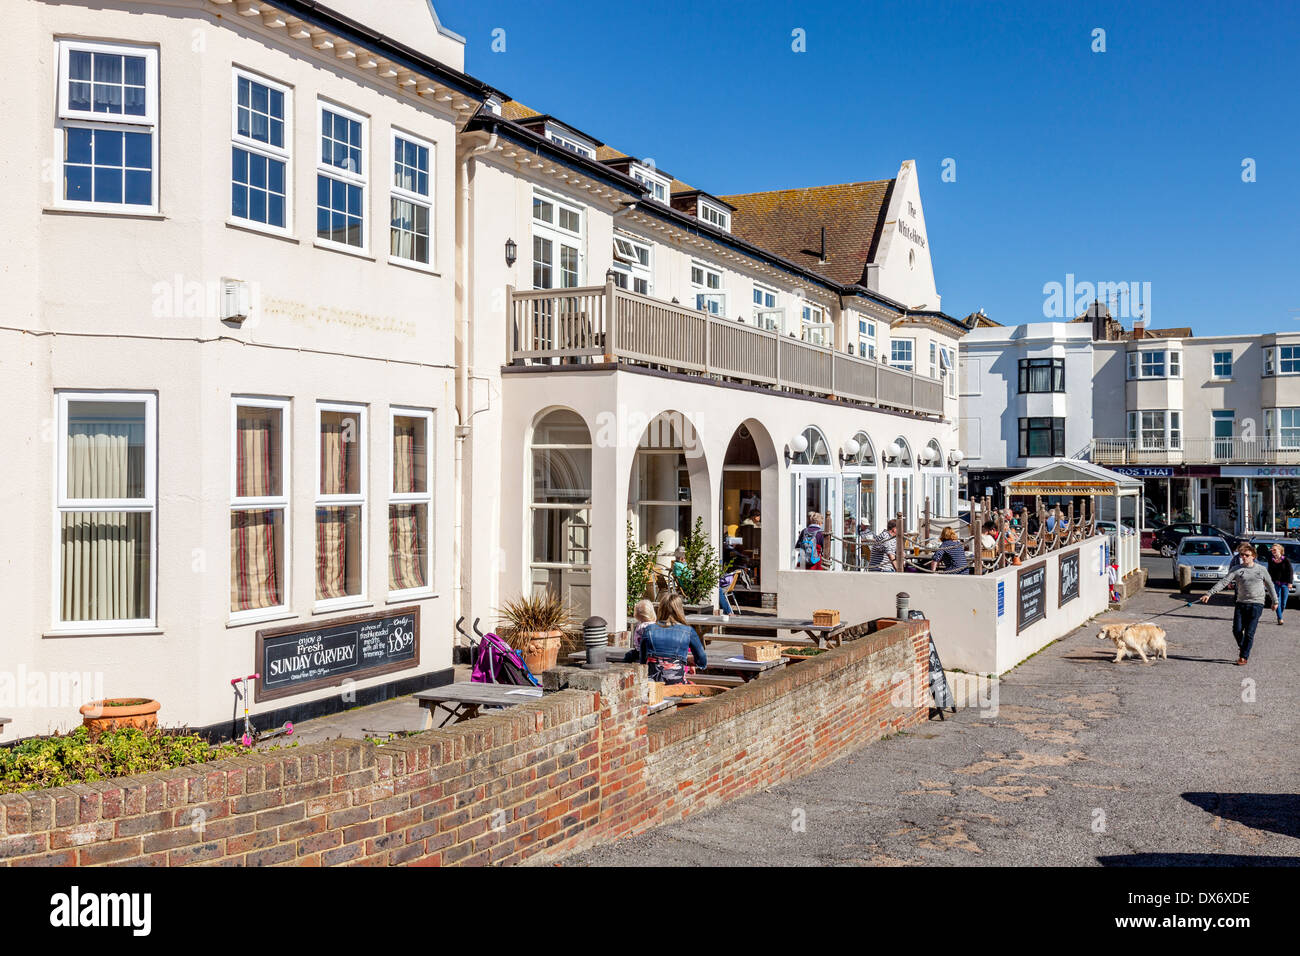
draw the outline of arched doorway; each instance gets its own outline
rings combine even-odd
[[[913,503],[915,474],[913,454],[906,439],[900,436],[884,449],[885,469],[888,489],[887,518],[894,518],[901,513],[907,528],[915,527],[914,507]]]
[[[839,532],[843,539],[843,561],[846,569],[855,570],[866,569],[870,555],[870,539],[877,531],[877,462],[873,444],[865,431],[858,431],[843,447],[842,488],[842,528]]]
[[[707,501],[705,482],[692,481],[692,475],[698,476],[704,466],[698,438],[693,425],[678,412],[662,412],[651,421],[639,439],[629,483],[627,507],[627,517],[632,526],[633,539],[643,547],[659,546],[660,563],[667,567],[692,528],[697,499]]]
[[[792,482],[792,526],[789,530],[789,540],[794,544],[802,531],[815,517],[819,517],[826,537],[821,568],[829,568],[838,553],[833,541],[836,531],[835,517],[838,513],[836,479],[829,445],[821,431],[813,425],[804,429],[790,450],[790,470]]]
[[[591,604],[591,535],[592,443],[589,429],[580,414],[568,409],[557,409],[546,414],[536,425],[531,440],[532,490],[530,500],[529,586],[534,591],[550,589],[568,601],[575,619],[582,620],[589,616]]]

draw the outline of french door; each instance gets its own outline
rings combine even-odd
[[[832,568],[842,557],[839,547],[839,542],[832,539],[832,535],[839,535],[836,478],[833,472],[811,471],[793,471],[792,475],[793,483],[793,528],[791,536],[792,547],[798,548],[800,534],[808,524],[809,514],[814,512],[822,516],[822,527],[825,534],[824,560],[832,562]]]

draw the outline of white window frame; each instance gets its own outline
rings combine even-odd
[[[907,337],[891,337],[890,344],[890,357],[889,366],[908,371],[914,371],[915,365],[915,338]],[[901,361],[894,356],[894,345],[899,345],[907,343],[909,358],[905,361]]]
[[[318,401],[315,407],[313,438],[314,442],[315,476],[313,488],[312,531],[313,550],[312,575],[313,614],[369,605],[368,563],[369,559],[368,482],[369,458],[367,415],[368,408],[364,404]],[[358,594],[324,599],[316,598],[316,556],[318,548],[316,510],[323,507],[360,507],[361,580]],[[324,495],[321,491],[321,421],[323,412],[336,412],[356,415],[358,426],[357,444],[360,451],[358,494]]]
[[[724,284],[725,276],[722,270],[701,260],[691,260],[691,284],[697,310],[722,317],[727,315],[727,292]],[[704,280],[702,284],[695,281],[694,272],[697,268],[702,270]],[[709,274],[717,275],[718,285],[714,287],[708,284]],[[717,310],[703,307],[716,302]]]
[[[566,130],[562,132],[555,124],[547,123],[544,129],[545,137],[562,148],[577,155],[594,160],[596,147],[594,143]]]
[[[1290,344],[1276,346],[1276,356],[1275,375],[1283,376],[1300,374],[1300,345]],[[1290,350],[1292,354],[1289,358],[1284,354],[1284,350]],[[1290,364],[1290,368],[1285,367]]]
[[[292,510],[290,506],[291,473],[291,430],[290,399],[235,395],[231,398],[229,512],[249,510],[282,510],[283,562],[281,588],[282,603],[276,606],[238,611],[231,610],[231,601],[227,601],[228,622],[233,625],[293,616],[289,599],[290,594],[292,541],[291,528]],[[280,458],[281,494],[277,496],[241,497],[236,496],[237,480],[237,450],[238,432],[237,423],[239,407],[275,409],[281,413]],[[234,550],[232,546],[229,556],[229,563],[234,562]]]
[[[939,346],[940,377],[945,381],[945,396],[950,397],[957,397],[957,370],[954,365],[955,359],[955,349],[950,346]]]
[[[65,38],[56,40],[57,52],[57,118],[54,131],[54,147],[60,172],[53,184],[52,207],[60,209],[91,212],[112,215],[158,215],[160,194],[159,145],[160,134],[158,121],[160,90],[159,85],[158,48],[154,46],[137,46],[119,43],[85,41]],[[151,137],[151,201],[148,205],[71,200],[64,197],[66,150],[66,131],[70,128],[138,133],[147,129]],[[146,63],[146,102],[144,116],[108,114],[73,109],[68,105],[69,57],[72,51],[145,57]]]
[[[538,218],[530,211],[531,226],[530,241],[539,236],[552,242],[553,258],[551,263],[553,284],[550,288],[571,288],[583,285],[586,267],[585,240],[586,209],[553,193],[538,189],[533,189],[533,201],[540,199],[553,207],[553,220],[549,222]],[[562,281],[562,265],[561,246],[575,249],[577,257],[576,279],[573,286],[563,286]],[[565,209],[578,216],[578,230],[574,231],[560,225],[560,209]]]
[[[939,376],[938,346],[936,342],[930,340],[929,345],[929,369],[930,371],[929,378],[938,380]]]
[[[313,183],[313,234],[316,247],[369,258],[371,246],[370,242],[372,229],[369,214],[369,180],[371,167],[368,117],[322,97],[316,100],[316,131],[315,146],[316,156],[315,171],[317,179]],[[321,176],[361,188],[361,213],[362,245],[356,246],[320,237],[315,221],[318,214],[318,200],[315,196]],[[342,169],[326,162],[321,154],[323,131],[323,114],[326,110],[361,125],[361,172],[355,172]]]
[[[731,232],[731,214],[726,208],[701,196],[697,198],[697,218],[725,232]]]
[[[1181,378],[1181,349],[1141,349],[1128,352],[1127,367],[1127,380],[1152,380]],[[1159,356],[1161,370],[1159,374],[1148,374],[1146,366],[1155,363],[1155,356]],[[1152,357],[1149,364],[1147,360],[1148,355]]]
[[[1290,406],[1285,406],[1266,410],[1266,433],[1274,439],[1275,448],[1279,450],[1293,450],[1300,449],[1300,407]],[[1289,425],[1284,424],[1284,416],[1288,412],[1293,424]],[[1287,432],[1294,433],[1288,441]]]
[[[650,194],[649,198],[664,204],[669,204],[671,180],[654,170],[653,168],[640,163],[633,163],[630,170],[632,178],[646,186]]]
[[[436,147],[434,143],[397,127],[391,127],[389,132],[390,156],[388,220],[389,263],[433,273],[437,273],[437,255],[434,189],[436,170]],[[429,262],[425,262],[391,254],[392,232],[391,209],[393,199],[408,202],[427,209],[429,226],[428,247]],[[403,140],[428,151],[428,173],[429,193],[425,195],[397,186],[394,181],[397,152],[397,142]]]
[[[653,294],[653,264],[654,248],[653,244],[623,233],[615,233],[613,238],[614,242],[614,259],[611,268],[625,280],[626,284],[623,288],[634,293],[649,296]],[[635,288],[638,281],[644,282],[646,290],[640,291]],[[645,262],[641,261],[640,254],[643,250],[645,254]]]
[[[1276,346],[1268,346],[1263,349],[1263,363],[1262,376],[1269,377],[1276,375]]]
[[[831,347],[830,343],[833,337],[833,330],[831,324],[826,320],[824,307],[804,300],[800,305],[800,324],[799,337],[801,341],[820,347]]]
[[[281,227],[236,216],[230,206],[227,210],[227,223],[283,237],[294,237],[294,168],[292,156],[292,146],[294,133],[292,87],[237,66],[232,68],[231,95],[231,146],[285,164],[285,225]],[[284,147],[278,147],[239,135],[238,130],[238,84],[240,77],[280,92],[284,98]],[[229,179],[233,187],[233,171]]]
[[[51,633],[130,633],[157,627],[158,510],[157,505],[157,394],[152,392],[126,391],[55,391],[57,442],[55,458],[55,518],[52,536],[52,556]],[[134,512],[150,514],[150,550],[149,571],[150,617],[137,619],[63,621],[60,616],[63,578],[60,515],[69,512]],[[67,493],[67,451],[68,407],[71,402],[126,403],[143,403],[145,407],[145,495],[140,498],[118,499],[69,499]]]
[[[1229,349],[1227,350],[1214,350],[1212,353],[1212,379],[1220,381],[1229,380],[1232,378],[1233,366],[1233,351]],[[1219,368],[1221,356],[1227,356],[1227,373],[1220,373]]]
[[[388,590],[388,600],[392,602],[434,596],[435,551],[432,532],[434,521],[433,493],[435,485],[434,458],[434,410],[396,406],[390,406],[388,456],[388,506],[404,504],[424,504],[426,517],[425,538],[427,554],[426,583],[425,587],[394,590]],[[425,422],[425,464],[426,490],[422,492],[398,493],[393,490],[396,478],[393,467],[394,457],[394,430],[397,417],[421,419]],[[385,546],[385,587],[388,587],[388,562],[390,558]],[[386,524],[389,519],[389,508],[385,507]]]

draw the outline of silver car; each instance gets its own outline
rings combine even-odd
[[[1232,559],[1232,553],[1226,541],[1219,537],[1203,536],[1187,536],[1182,538],[1172,559],[1172,576],[1182,592],[1187,593],[1194,584],[1215,584],[1227,575]]]

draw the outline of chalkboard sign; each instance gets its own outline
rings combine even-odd
[[[256,636],[256,670],[262,676],[256,683],[255,700],[260,702],[339,684],[346,679],[359,679],[415,667],[419,660],[419,606],[408,606],[374,614],[361,615],[305,625],[259,630]]]
[[[1037,621],[1045,619],[1047,614],[1046,593],[1046,561],[1019,570],[1017,577],[1017,634]]]
[[[946,708],[955,711],[956,707],[952,692],[947,682],[932,634],[929,639],[929,678],[931,691],[936,707],[942,720],[942,711]]]
[[[1080,560],[1079,549],[1075,550],[1060,557],[1059,570],[1058,608],[1079,597],[1080,579]]]

